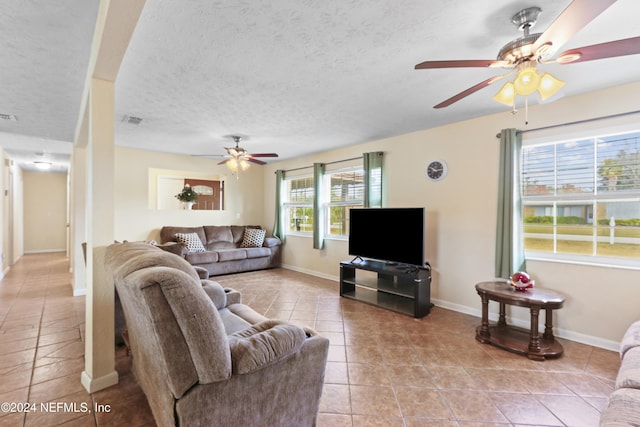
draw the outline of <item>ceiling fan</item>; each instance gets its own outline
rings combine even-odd
[[[434,108],[444,108],[517,71],[517,76],[513,82],[507,82],[493,99],[513,107],[516,95],[528,95],[538,91],[543,100],[557,92],[565,83],[547,73],[541,74],[536,71],[537,64],[557,63],[567,64],[628,55],[640,54],[640,36],[597,44],[568,50],[559,54],[555,60],[551,59],[555,52],[580,30],[615,2],[617,0],[574,0],[543,33],[530,34],[529,30],[533,27],[542,9],[538,7],[532,7],[522,10],[513,16],[511,21],[525,34],[503,46],[495,60],[458,60],[426,61],[416,65],[414,69],[424,69],[488,67],[511,69],[509,73],[487,79],[434,106]]]
[[[263,165],[267,163],[256,158],[259,157],[278,157],[278,154],[274,153],[263,153],[251,154],[245,149],[239,146],[239,144],[242,136],[232,135],[232,138],[235,143],[235,147],[225,147],[228,154],[226,155],[227,159],[220,162],[217,164],[226,164],[232,171],[236,172],[239,170],[245,170],[249,167],[249,163]]]

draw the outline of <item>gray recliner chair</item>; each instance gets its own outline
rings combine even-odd
[[[191,426],[200,425],[233,426],[314,426],[322,391],[329,341],[312,331],[279,321],[268,320],[241,302],[241,295],[236,291],[222,288],[217,282],[200,279],[190,264],[181,258],[144,243],[123,243],[109,246],[105,256],[107,271],[112,277],[120,297],[126,322],[132,359],[132,370],[147,398],[157,424],[161,426]]]

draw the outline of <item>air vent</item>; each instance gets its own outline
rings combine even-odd
[[[4,114],[0,113],[0,119],[5,120],[13,121],[17,121],[17,116],[9,114]]]
[[[130,124],[139,125],[142,120],[142,118],[133,116],[125,115],[124,114],[122,121]]]

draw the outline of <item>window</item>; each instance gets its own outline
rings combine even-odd
[[[364,201],[364,172],[362,168],[331,172],[325,174],[325,187],[329,191],[326,213],[328,220],[326,233],[330,236],[348,236],[349,228],[349,210],[352,208],[359,208],[363,207]]]
[[[311,234],[313,231],[313,222],[314,218],[313,211],[314,185],[313,187],[313,177],[296,177],[285,179],[285,200],[283,204],[284,208],[285,221],[285,231],[287,234],[292,233],[306,233]]]
[[[524,145],[522,151],[522,210],[525,253],[528,258],[539,257],[602,263],[637,263],[640,259],[640,131],[626,133],[541,144]]]

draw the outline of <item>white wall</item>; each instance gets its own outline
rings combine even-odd
[[[631,111],[640,111],[640,82],[578,97],[562,99],[544,106],[534,106],[529,109],[529,125],[525,127],[523,111],[514,116],[510,111],[387,139],[370,142],[318,155],[270,164],[264,168],[264,224],[273,225],[275,207],[272,195],[275,191],[274,170],[308,166],[315,162],[328,162],[353,157],[369,151],[384,151],[387,183],[387,205],[391,207],[424,206],[427,211],[427,256],[433,268],[432,298],[438,305],[480,316],[480,300],[474,288],[475,283],[494,278],[494,262],[499,144],[496,134],[504,128],[532,129]],[[564,308],[556,312],[554,324],[561,336],[615,350],[627,326],[640,318],[637,302],[640,298],[640,262],[637,270],[631,270],[542,262],[528,262],[528,271],[537,281],[538,286],[556,290],[567,296]],[[311,238],[289,237],[284,247],[283,263],[290,268],[337,279],[339,275],[339,261],[349,259],[346,241],[327,241],[324,250],[313,250]],[[447,161],[449,173],[445,180],[433,184],[425,178],[426,163],[434,158]],[[580,126],[603,126],[615,123],[640,123],[640,114],[616,120],[602,121]],[[514,322],[524,325],[528,324],[528,314],[521,310],[513,310]],[[571,127],[562,127],[554,132],[569,132]],[[435,109],[424,114],[439,114]]]
[[[23,172],[24,220],[24,252],[28,253],[66,251],[67,245],[67,175],[63,173],[29,172]]]

